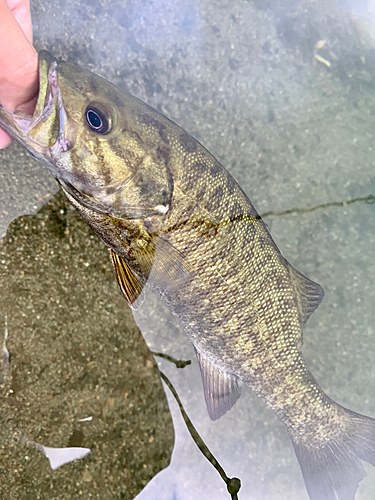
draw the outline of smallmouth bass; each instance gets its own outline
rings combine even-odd
[[[285,423],[295,449],[311,500],[353,500],[359,482],[366,475],[360,459],[375,465],[375,420],[347,410],[330,399],[321,389],[308,369],[301,353],[303,325],[324,297],[321,287],[295,270],[281,254],[249,199],[229,173],[201,144],[173,122],[130,94],[124,93],[102,78],[67,62],[56,62],[51,54],[43,50],[39,56],[40,89],[34,116],[10,113],[0,106],[0,125],[50,170],[75,208],[107,246],[118,283],[129,305],[136,309],[142,303],[144,285],[149,286],[179,320],[193,343],[199,361],[208,413],[213,420],[220,418],[239,398],[244,384],[250,386]]]

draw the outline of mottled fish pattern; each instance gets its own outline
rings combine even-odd
[[[34,117],[18,116],[0,108],[0,125],[22,144],[51,171],[76,209],[107,246],[119,285],[130,306],[136,309],[143,301],[143,289],[146,284],[156,293],[183,325],[193,344],[199,361],[208,411],[212,419],[220,418],[239,399],[244,383],[252,388],[285,423],[294,446],[311,500],[353,500],[359,481],[366,475],[360,459],[375,464],[375,423],[373,419],[351,412],[331,400],[321,389],[309,371],[301,353],[303,325],[324,297],[321,287],[294,269],[281,254],[248,197],[224,167],[196,140],[173,122],[130,94],[124,93],[105,80],[70,63],[57,62],[47,51],[40,52],[40,91]]]

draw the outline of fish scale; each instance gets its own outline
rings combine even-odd
[[[375,420],[353,412],[332,401],[321,389],[309,371],[301,352],[303,327],[324,296],[322,288],[294,269],[281,254],[247,196],[229,173],[200,143],[173,122],[130,94],[124,93],[102,78],[69,63],[56,61],[47,51],[39,54],[39,95],[34,116],[12,114],[0,107],[0,125],[50,170],[75,208],[107,246],[118,283],[129,305],[136,310],[142,303],[144,286],[149,286],[183,325],[195,348],[201,372],[205,399],[210,417],[215,420],[225,414],[237,401],[245,384],[252,388],[285,423],[293,444],[311,500],[353,500],[359,483],[366,474],[360,460],[375,464]]]

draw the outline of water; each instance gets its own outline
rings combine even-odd
[[[303,351],[313,374],[331,398],[356,411],[375,417],[374,337],[375,205],[359,201],[348,205],[330,206],[332,202],[350,201],[375,194],[373,137],[375,121],[375,45],[370,2],[296,1],[188,2],[58,2],[54,2],[35,1],[32,6],[36,46],[92,69],[162,111],[201,141],[237,179],[260,213],[274,212],[264,219],[284,256],[299,270],[322,285],[327,295],[305,329]],[[187,411],[204,440],[229,475],[242,479],[241,500],[308,499],[299,468],[284,426],[250,390],[220,421],[212,423],[206,413],[198,368],[190,342],[176,322],[152,294],[147,294],[147,300],[134,317],[151,349],[194,361],[181,371],[162,359],[158,364],[174,384]],[[171,465],[156,476],[137,497],[141,500],[229,499],[224,483],[192,442],[174,400],[166,390],[176,435]],[[87,498],[96,476],[90,468],[99,455],[63,466],[58,481],[43,457],[35,452],[25,461],[25,449],[16,447],[10,464],[5,443],[0,458],[13,479],[6,498],[19,498],[20,484],[31,484],[41,498]],[[13,217],[33,211],[56,189],[48,173],[30,159],[15,145],[0,154],[1,198],[0,213],[2,234]],[[10,359],[22,361],[24,371],[35,369],[35,381],[46,394],[52,393],[36,369],[42,365],[38,349],[30,356],[27,348],[45,332],[53,330],[72,338],[75,321],[51,323],[45,306],[38,321],[29,319],[32,311],[24,308],[25,322],[19,343],[12,340],[12,303],[3,295],[1,315],[8,314]],[[54,427],[36,432],[34,422],[40,420],[41,405],[34,405],[27,415],[20,405],[20,421],[33,440],[55,436]],[[101,317],[91,315],[92,306],[77,295],[76,302],[86,319],[84,335],[98,327],[98,335],[108,335],[98,326]],[[362,483],[356,499],[372,500],[375,489],[375,469],[368,468],[369,477]],[[32,274],[47,304],[52,292],[37,267]],[[114,435],[107,445],[112,462],[125,437]],[[101,498],[116,498],[108,478],[102,482]],[[95,253],[90,245],[82,251],[83,262],[92,262]],[[127,477],[123,476],[123,498],[132,498]],[[71,259],[67,248],[65,265],[70,273],[77,255]],[[13,287],[21,306],[28,293]],[[29,251],[25,244],[19,258],[23,265]],[[42,445],[69,445],[56,438]],[[71,436],[72,422],[67,418],[65,437]],[[74,286],[67,292],[73,305],[76,291]],[[24,408],[30,408],[32,397],[28,393]],[[17,475],[14,471],[22,469],[27,476]],[[120,300],[113,282],[113,296]],[[104,290],[98,281],[99,298]],[[118,314],[125,314],[117,301]],[[103,374],[111,371],[102,363]],[[80,481],[69,480],[74,473]],[[57,394],[56,404],[64,405]],[[295,213],[282,214],[295,207]],[[314,206],[315,211],[301,211]]]

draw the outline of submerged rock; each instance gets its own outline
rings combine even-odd
[[[118,290],[105,248],[59,192],[37,215],[20,217],[11,224],[0,248],[0,332],[7,316],[9,333],[6,343],[10,356],[11,383],[2,392],[0,402],[0,497],[12,499],[67,498],[133,499],[157,472],[168,466],[174,442],[173,425],[157,367],[125,301]],[[87,457],[66,464],[53,471],[47,458],[34,446],[28,446],[33,442],[47,448],[85,447],[92,451]]]

